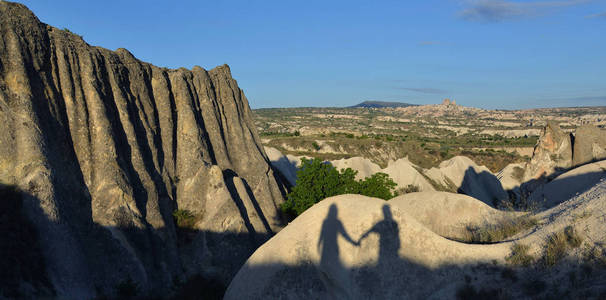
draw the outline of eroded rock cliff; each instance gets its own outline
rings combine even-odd
[[[84,299],[101,294],[111,294],[123,283],[135,285],[139,292],[165,296],[177,283],[194,274],[216,277],[226,283],[254,249],[281,226],[277,207],[283,200],[283,185],[274,175],[254,127],[248,102],[226,65],[207,71],[202,68],[170,70],[139,61],[125,49],[114,51],[88,45],[80,36],[43,24],[23,5],[0,1],[0,166],[0,183],[22,190],[23,213],[39,233],[47,274],[55,294],[61,297]],[[171,214],[177,209],[188,210],[195,216],[196,224],[181,237]]]
[[[572,144],[571,135],[562,131],[557,123],[553,121],[549,121],[542,131],[539,139],[534,149],[531,161],[528,163],[523,181],[537,180],[538,181],[552,178],[560,174],[564,171],[572,167]]]

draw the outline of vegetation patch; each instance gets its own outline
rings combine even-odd
[[[518,233],[532,228],[537,225],[536,219],[526,216],[521,216],[521,217],[509,219],[509,218],[504,219],[494,224],[488,224],[481,226],[467,226],[468,237],[466,242],[477,243],[490,243],[499,242],[513,236]]]
[[[174,211],[173,212],[173,216],[175,223],[176,224],[178,228],[193,229],[199,218],[194,215],[191,211],[184,209],[178,209]]]
[[[419,186],[411,184],[410,184],[405,187],[397,189],[394,193],[394,196],[401,195],[409,193],[419,192],[420,190]]]
[[[342,169],[339,172],[335,167],[316,158],[310,160],[303,158],[300,169],[297,172],[297,181],[291,192],[287,195],[287,199],[281,206],[282,211],[288,215],[293,216],[297,216],[316,203],[328,197],[344,194],[359,194],[371,197],[375,197],[387,200],[393,198],[396,184],[387,174],[379,172],[362,180],[354,180],[357,172],[350,168]]]
[[[201,220],[201,216],[194,213],[188,210],[184,209],[178,209],[173,212],[173,217],[176,227],[176,231],[179,245],[185,245],[191,243],[197,233],[195,226],[197,222]]]
[[[516,266],[522,266],[526,267],[530,265],[534,261],[534,257],[528,253],[531,248],[527,245],[519,243],[514,243],[511,248],[511,254],[504,259],[510,264]]]
[[[567,255],[567,251],[571,249],[576,248],[580,246],[582,242],[582,239],[576,232],[573,226],[568,226],[562,231],[556,232],[548,237],[544,250],[542,261],[545,266],[552,266],[556,264],[563,258]]]
[[[523,182],[524,177],[525,169],[517,166],[513,168],[512,176],[517,180],[520,182]]]

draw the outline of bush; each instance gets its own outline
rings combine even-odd
[[[409,193],[419,192],[420,190],[419,186],[411,184],[410,184],[406,186],[406,187],[398,189],[395,193],[395,195],[401,195]]]
[[[543,263],[547,266],[552,266],[556,264],[563,258],[566,256],[568,250],[579,247],[582,242],[581,236],[580,238],[572,226],[567,226],[563,231],[557,232],[551,235],[547,238],[547,242],[544,249],[543,258]]]
[[[534,259],[528,252],[530,248],[528,245],[518,243],[514,243],[511,248],[511,255],[505,258],[507,262],[513,265],[520,266],[528,266],[532,263]]]
[[[522,231],[527,230],[537,225],[537,221],[533,218],[526,216],[521,216],[521,217],[510,219],[503,219],[494,224],[487,224],[483,226],[467,226],[467,231],[469,235],[468,241],[474,243],[486,243],[499,242],[516,234]]]
[[[194,228],[197,219],[193,213],[191,211],[183,209],[178,209],[173,212],[173,216],[175,221],[175,224],[180,228]]]
[[[357,192],[355,189],[354,192],[366,196],[380,198],[386,200],[393,198],[395,195],[392,191],[397,185],[386,173],[378,172],[369,177],[364,179],[357,182]]]
[[[317,151],[321,149],[320,145],[316,142],[315,141],[312,143],[312,147]]]
[[[282,204],[281,208],[284,213],[297,216],[316,203],[326,198],[337,195],[346,194],[358,194],[385,199],[386,200],[393,197],[392,191],[396,185],[388,175],[384,173],[377,173],[363,180],[356,181],[355,177],[358,172],[348,168],[338,171],[335,167],[316,158],[309,160],[303,157],[301,167],[297,173],[297,178],[296,185],[287,196],[287,201]]]

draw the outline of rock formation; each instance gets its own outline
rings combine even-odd
[[[406,194],[387,201],[358,195],[343,195],[325,199],[307,210],[257,250],[240,270],[228,288],[224,299],[486,299],[515,299],[538,298],[557,295],[561,298],[593,297],[598,298],[606,293],[606,288],[601,281],[606,272],[604,268],[592,268],[592,275],[573,282],[571,273],[580,274],[581,252],[579,248],[559,254],[564,259],[548,268],[540,267],[547,239],[557,232],[565,231],[573,216],[577,216],[573,225],[589,245],[596,245],[605,241],[606,222],[602,221],[602,212],[606,205],[606,182],[601,182],[584,193],[551,209],[532,215],[540,225],[520,232],[516,235],[501,242],[489,244],[471,244],[456,241],[466,224],[498,224],[502,218],[519,217],[520,213],[495,210],[472,198],[456,194],[436,192]],[[508,259],[514,256],[515,245],[526,245],[530,267],[520,267]],[[535,284],[543,287],[535,290]]]
[[[549,182],[561,174],[573,168],[589,163],[606,159],[606,131],[590,125],[582,125],[576,129],[573,136],[562,131],[557,123],[553,121],[549,121],[543,129],[533,152],[531,160],[526,166],[521,192],[524,196],[528,196],[536,190],[533,200],[535,202],[539,200],[538,194],[541,194],[545,184]]]
[[[263,147],[271,163],[272,167],[278,171],[291,186],[294,186],[296,183],[298,167],[301,165],[301,158],[293,155],[283,155],[278,149],[271,147]]]
[[[525,163],[513,163],[508,165],[497,173],[496,175],[500,182],[503,188],[507,191],[516,190],[522,183],[523,178],[525,170]]]
[[[570,134],[564,133],[556,122],[552,121],[548,121],[547,125],[543,129],[533,152],[531,160],[527,166],[524,177],[524,183],[532,180],[539,181],[543,179],[549,179],[553,178],[564,171],[572,167],[572,146]]]
[[[0,6],[0,128],[0,184],[14,186],[22,192],[23,212],[41,237],[39,241],[53,293],[61,298],[88,299],[101,294],[112,295],[120,284],[127,283],[136,286],[140,293],[166,295],[177,282],[199,273],[227,282],[252,251],[281,226],[277,207],[283,200],[283,185],[275,177],[254,127],[248,102],[226,65],[207,71],[201,68],[170,70],[139,61],[125,49],[114,51],[88,45],[81,37],[42,23],[23,5],[1,1]],[[177,209],[190,211],[197,220],[186,232],[176,229],[172,214]]]
[[[409,185],[416,186],[421,191],[435,191],[435,189],[427,179],[426,180],[419,171],[421,169],[409,161],[408,158],[402,158],[395,161],[390,161],[387,167],[383,169],[378,165],[366,158],[358,157],[354,157],[346,159],[334,160],[329,162],[336,168],[341,169],[350,168],[358,172],[356,176],[356,180],[363,179],[379,172],[386,173],[397,184],[396,189],[406,189]]]
[[[533,206],[549,208],[555,206],[572,197],[589,189],[601,181],[606,180],[606,160],[596,162],[583,165],[566,172],[558,176],[551,181],[543,185],[538,186],[529,196],[528,200]]]
[[[387,167],[381,170],[381,172],[388,174],[394,181],[397,185],[397,189],[401,189],[406,188],[410,185],[417,187],[419,191],[435,191],[435,189],[432,185],[419,171],[423,170],[408,160],[408,158],[402,158],[395,161],[390,161]]]
[[[357,173],[355,179],[360,180],[369,177],[378,172],[382,172],[381,167],[373,162],[369,159],[361,157],[353,157],[351,158],[347,158],[336,160],[330,161],[330,164],[334,166],[338,170],[350,168],[358,172]]]
[[[594,161],[606,159],[606,130],[602,130],[594,126],[588,125],[582,125],[575,130],[575,134],[573,152],[573,166],[579,166]]]
[[[452,100],[448,98],[446,98],[442,101],[441,105],[444,106],[456,106],[456,100]]]
[[[424,173],[435,182],[446,187],[454,186],[459,193],[465,194],[480,200],[487,204],[494,206],[498,205],[500,202],[509,198],[498,179],[489,169],[484,166],[480,166],[467,157],[463,156],[456,156],[448,160],[441,162],[437,168],[431,168]]]

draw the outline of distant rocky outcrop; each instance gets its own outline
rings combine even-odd
[[[456,106],[456,100],[451,100],[447,98],[445,99],[444,99],[442,103],[441,104],[441,105],[446,106]]]
[[[225,284],[255,248],[282,227],[277,206],[283,201],[284,187],[274,174],[256,132],[247,100],[226,65],[207,71],[201,68],[170,70],[139,61],[125,49],[114,51],[88,45],[81,37],[42,23],[23,5],[1,1],[0,6],[0,128],[0,183],[18,189],[23,202],[21,210],[40,236],[39,245],[47,268],[40,268],[52,287],[39,297],[55,295],[62,299],[89,299],[97,295],[114,295],[118,286],[133,285],[140,294],[166,295],[178,284],[194,274],[213,277]],[[177,229],[172,214],[176,209],[189,211],[196,220],[186,229]],[[35,294],[24,285],[11,289],[25,297]]]

